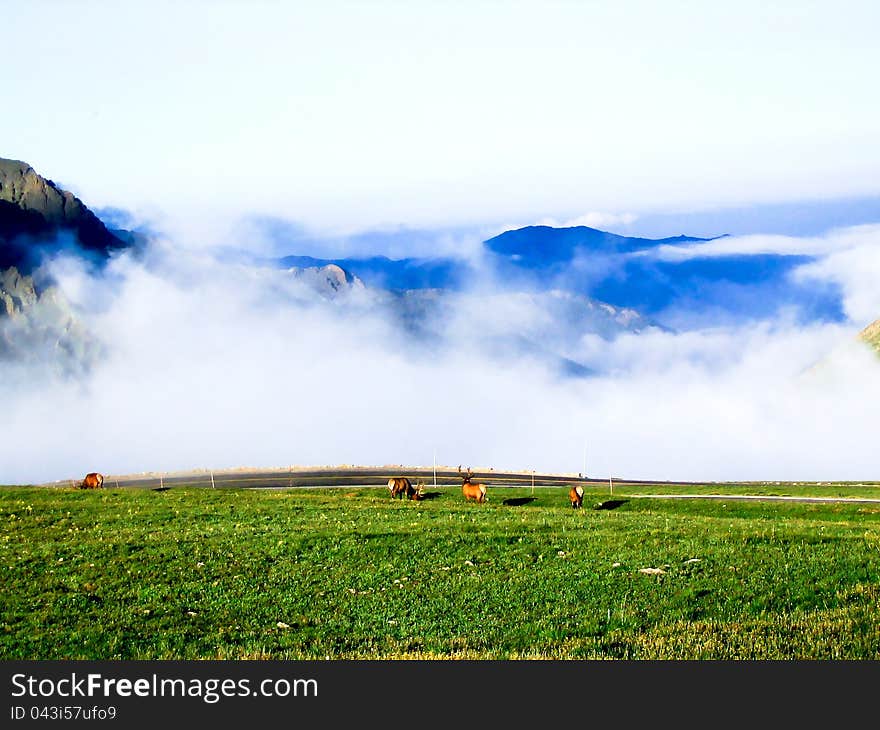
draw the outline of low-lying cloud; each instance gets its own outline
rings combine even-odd
[[[575,326],[539,296],[507,291],[499,280],[474,281],[467,291],[452,295],[430,320],[436,336],[415,335],[403,325],[392,301],[370,288],[330,295],[281,270],[225,262],[204,249],[158,240],[142,257],[118,256],[100,275],[67,258],[56,261],[52,272],[81,322],[99,340],[100,352],[85,375],[72,376],[15,362],[1,363],[0,391],[8,424],[0,448],[0,483],[22,483],[74,478],[93,470],[119,474],[207,467],[360,464],[430,465],[435,455],[439,464],[562,472],[586,471],[590,476],[695,480],[880,479],[873,424],[880,395],[880,360],[854,334],[880,311],[864,271],[871,266],[859,244],[841,250],[827,240],[824,256],[801,275],[837,281],[846,288],[851,322],[802,325],[782,313],[770,320],[675,333],[658,329],[597,334]],[[570,377],[553,365],[561,357],[584,364],[594,375]],[[491,347],[498,338],[518,344],[515,350]]]
[[[708,241],[675,245],[665,244],[634,255],[643,255],[667,261],[680,261],[703,258],[765,254],[820,256],[835,254],[852,249],[877,248],[880,244],[880,224],[870,224],[832,230],[821,236],[801,237],[778,235],[763,235],[725,236]]]

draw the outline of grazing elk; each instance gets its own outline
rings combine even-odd
[[[411,482],[407,477],[392,477],[387,483],[391,498],[393,499],[399,496],[402,498],[409,496],[410,491],[413,489]]]
[[[583,487],[579,485],[575,485],[570,488],[569,493],[569,498],[572,508],[581,508],[582,506],[584,491]]]
[[[103,488],[104,476],[99,473],[88,473],[85,477],[80,485],[82,489],[98,489]]]
[[[413,486],[411,480],[405,477],[396,477],[389,479],[387,485],[392,499],[398,496],[402,499],[408,499],[416,501],[421,501],[424,497],[424,486],[421,480],[418,482],[417,486]]]
[[[483,503],[488,501],[487,488],[485,484],[472,482],[473,473],[468,466],[466,474],[462,474],[460,464],[458,470],[459,474],[463,481],[462,492],[467,502],[473,500],[478,503]]]

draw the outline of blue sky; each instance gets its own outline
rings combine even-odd
[[[146,257],[120,255],[99,273],[61,256],[49,270],[103,353],[80,380],[57,375],[50,363],[2,363],[0,397],[15,428],[0,447],[1,481],[22,482],[149,470],[323,464],[454,464],[578,472],[587,448],[589,474],[668,479],[877,479],[876,404],[880,398],[880,365],[854,334],[880,314],[880,96],[876,91],[880,4],[855,0],[771,2],[525,1],[363,2],[32,0],[4,5],[0,156],[25,160],[96,210],[118,209],[123,219],[161,233]],[[511,279],[481,265],[482,241],[510,227],[586,225],[630,236],[732,236],[698,249],[687,245],[657,249],[637,272],[716,269],[723,256],[802,256],[780,276],[707,292],[701,282],[664,308],[675,328],[621,334],[609,341],[582,327],[565,330],[544,279],[538,293],[516,291]],[[443,343],[411,342],[382,307],[382,292],[367,290],[347,301],[326,301],[282,270],[241,267],[234,256],[216,256],[217,248],[254,254],[458,256],[476,267],[468,289],[452,298],[436,323]],[[526,331],[598,373],[590,378],[558,378],[539,358],[493,355],[482,344]],[[785,291],[810,296],[839,291],[840,319],[804,318]],[[479,414],[479,430],[461,430],[461,408]],[[741,298],[750,317],[726,317]]]
[[[27,160],[40,172],[71,188],[93,207],[125,208],[192,237],[221,238],[240,215],[271,215],[295,221],[320,234],[380,226],[439,227],[578,219],[586,214],[635,218],[633,233],[659,232],[673,215],[679,229],[694,212],[880,197],[880,96],[875,91],[880,52],[876,39],[880,10],[874,2],[571,2],[321,2],[112,2],[39,0],[4,7],[4,56],[0,79],[7,110],[0,120],[1,155]],[[702,217],[697,236],[719,227]]]

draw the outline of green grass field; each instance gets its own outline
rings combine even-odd
[[[491,488],[487,505],[465,504],[457,487],[437,488],[422,502],[391,501],[383,488],[272,491],[195,489],[82,491],[66,489],[7,487],[0,489],[2,597],[0,659],[526,659],[626,658],[631,659],[880,659],[880,504],[827,504],[639,499],[636,494],[701,491],[692,487],[618,487],[604,510],[593,507],[611,498],[607,487],[589,488],[581,511],[571,510],[563,488]],[[880,497],[879,486],[764,485],[726,486],[730,492]]]

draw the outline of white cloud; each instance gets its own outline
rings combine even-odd
[[[705,242],[680,245],[662,245],[646,252],[639,252],[633,255],[648,256],[667,261],[681,261],[703,258],[712,258],[736,255],[770,254],[820,256],[834,254],[851,249],[880,248],[880,224],[870,224],[833,230],[822,236],[810,237],[799,237],[776,235],[766,235],[728,236]]]
[[[426,341],[408,338],[365,291],[361,297],[326,299],[282,271],[249,270],[166,242],[150,250],[142,263],[123,255],[98,279],[67,261],[56,271],[85,324],[101,338],[106,350],[86,379],[67,379],[3,364],[0,391],[9,427],[0,443],[1,482],[29,482],[76,477],[95,468],[110,474],[198,467],[277,466],[288,464],[430,464],[435,450],[439,463],[580,472],[586,443],[589,474],[662,479],[876,479],[873,421],[880,391],[880,362],[865,348],[851,345],[856,328],[845,324],[801,326],[785,318],[747,326],[707,329],[680,334],[658,331],[606,340],[579,332],[539,299],[508,292],[495,281],[483,297],[479,281],[436,320],[446,336]],[[525,335],[601,371],[589,379],[560,378],[542,359],[491,350],[485,342],[494,335]],[[870,310],[869,282],[855,275],[870,262],[855,256],[858,246],[847,250],[854,258],[829,256],[812,276],[838,277],[859,312]],[[832,352],[817,378],[804,372]]]
[[[631,255],[653,257],[672,262],[737,255],[745,256],[760,254],[801,255],[814,257],[815,260],[797,267],[792,273],[794,280],[808,285],[812,282],[819,286],[834,284],[840,288],[844,311],[855,326],[863,326],[880,316],[880,240],[880,223],[835,229],[822,236],[802,237],[758,235],[720,238],[709,242],[674,246],[666,245]]]
[[[844,11],[827,0],[805,3],[785,15],[756,0],[736,4],[629,2],[516,2],[499,14],[497,2],[352,3],[348,1],[235,3],[173,3],[53,3],[52,26],[78,29],[76,34],[46,32],[47,18],[41,3],[22,3],[4,17],[4,48],[9,58],[29,58],[28,64],[3,75],[4,95],[29,112],[27,125],[11,114],[0,118],[0,134],[7,154],[23,158],[48,177],[72,185],[91,207],[159,208],[173,218],[198,206],[216,216],[256,211],[295,218],[326,230],[387,224],[444,225],[499,218],[538,219],[547,211],[598,209],[652,210],[877,194],[879,106],[871,93],[879,60],[875,32],[880,16],[876,2],[851,0]],[[75,78],[100,80],[89,84],[57,84],[59,67]],[[64,135],[56,134],[59,108],[64,110]]]
[[[842,247],[817,261],[800,267],[795,273],[800,280],[807,282],[813,281],[820,282],[830,281],[839,285],[843,294],[843,306],[848,317],[856,323],[867,324],[880,316],[880,234],[880,226],[874,230],[872,235],[867,235],[847,247]]]

